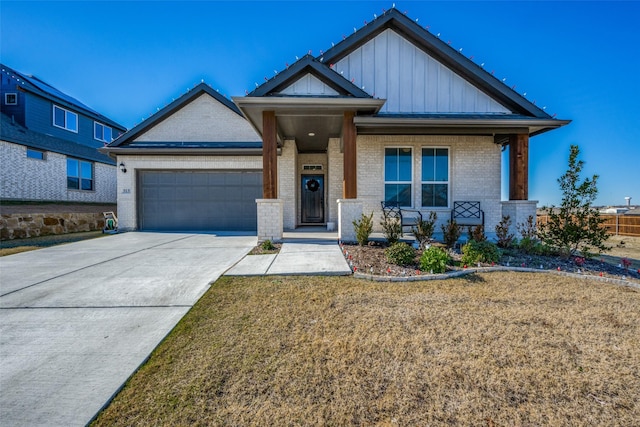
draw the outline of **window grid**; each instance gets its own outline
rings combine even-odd
[[[67,158],[67,188],[72,190],[89,191],[94,191],[94,167],[93,162],[83,161],[72,158]]]
[[[53,109],[53,125],[60,128],[76,133],[78,132],[78,115],[71,111],[65,109],[54,104]]]
[[[413,178],[413,159],[411,147],[385,147],[384,172],[384,196],[386,202],[394,202],[403,207],[413,207],[413,188],[412,184]]]
[[[103,124],[98,122],[94,122],[94,139],[100,141],[109,143],[113,141],[112,132],[112,128]]]
[[[421,207],[436,208],[449,208],[449,191],[450,187],[449,182],[449,175],[450,167],[449,163],[450,157],[448,148],[440,147],[423,147],[422,150],[421,203]]]

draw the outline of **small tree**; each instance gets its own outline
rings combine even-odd
[[[583,160],[578,160],[579,150],[578,145],[571,145],[568,163],[568,169],[558,180],[563,196],[560,208],[544,206],[543,210],[549,217],[548,221],[538,227],[539,237],[546,243],[558,249],[564,257],[574,256],[579,251],[586,257],[592,256],[591,250],[595,249],[601,252],[611,249],[604,245],[608,237],[606,229],[603,225],[604,220],[599,216],[599,212],[591,206],[597,195],[597,183],[598,175],[594,175],[591,179],[587,178],[580,182],[580,174],[584,164]]]
[[[508,233],[511,227],[512,221],[509,215],[507,215],[502,217],[501,221],[495,226],[495,228],[497,239],[497,246],[500,248],[509,248],[513,243],[515,237],[515,233]]]
[[[435,228],[435,223],[437,219],[437,215],[435,211],[431,211],[429,215],[429,219],[425,221],[426,220],[419,219],[416,226],[412,227],[412,231],[415,237],[419,244],[420,248],[424,248],[426,244],[428,244],[432,238]]]
[[[368,216],[363,213],[359,220],[354,220],[352,223],[356,232],[356,239],[360,246],[366,246],[369,240],[369,238],[373,230],[373,222],[372,220],[373,216],[373,212]]]
[[[399,241],[399,240],[402,235],[402,228],[401,224],[400,219],[391,215],[385,210],[383,210],[383,216],[381,224],[385,238],[390,245]]]

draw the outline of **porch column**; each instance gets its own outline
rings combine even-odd
[[[350,111],[344,112],[343,125],[343,153],[344,157],[343,190],[343,199],[357,199],[357,170],[356,147],[356,136],[357,134],[354,119],[355,113]]]
[[[529,138],[528,134],[509,135],[509,200],[528,200],[528,164]]]
[[[263,114],[263,199],[277,199],[277,138],[276,119],[274,111],[264,111]]]

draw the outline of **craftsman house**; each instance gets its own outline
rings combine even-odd
[[[0,147],[1,172],[0,199],[5,200],[95,202],[106,203],[116,203],[116,168],[114,160],[96,150],[110,142],[124,132],[125,128],[34,76],[27,76],[5,65],[1,65],[1,81],[0,104],[1,108]]]
[[[374,212],[378,226],[383,200],[424,213],[436,211],[441,224],[450,218],[456,202],[473,202],[482,210],[485,228],[492,231],[503,215],[511,215],[515,223],[535,214],[536,202],[528,200],[528,138],[569,123],[549,115],[406,16],[393,8],[319,56],[304,56],[244,97],[233,97],[233,103],[201,84],[104,149],[128,170],[118,174],[118,200],[121,226],[132,229],[186,230],[257,229],[259,239],[281,239],[283,231],[307,225],[337,226],[341,240],[355,241],[352,221],[364,213]],[[509,149],[509,200],[501,201],[501,151]]]

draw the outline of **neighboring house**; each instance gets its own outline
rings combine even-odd
[[[0,175],[0,200],[60,201],[116,203],[116,166],[114,160],[96,150],[113,140],[125,131],[124,127],[91,109],[77,100],[63,93],[34,76],[27,76],[5,65],[1,65],[1,96],[0,160],[2,164]]]
[[[515,224],[536,213],[536,202],[528,200],[528,138],[569,123],[555,119],[405,15],[392,9],[320,55],[303,57],[246,96],[233,98],[234,104],[201,85],[102,150],[126,164],[128,174],[119,174],[118,200],[121,226],[130,229],[199,230],[234,229],[237,218],[247,218],[242,228],[257,229],[259,239],[281,239],[283,231],[301,226],[337,224],[341,240],[355,241],[352,220],[374,211],[376,229],[380,230],[381,201],[391,201],[424,213],[437,212],[439,225],[449,220],[455,201],[480,201],[486,230],[492,232],[503,215],[510,215]],[[509,148],[509,200],[501,201],[501,151]],[[235,197],[219,205],[220,183],[228,178],[237,186],[227,195]],[[254,138],[238,109],[260,136]],[[240,177],[250,177],[245,185]]]

